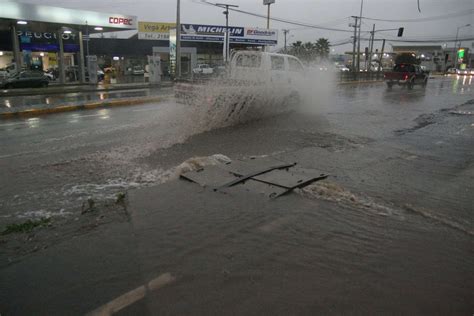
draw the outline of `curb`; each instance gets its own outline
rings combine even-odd
[[[13,118],[34,116],[57,113],[67,112],[81,110],[86,110],[100,108],[122,106],[139,105],[152,102],[160,102],[170,97],[168,96],[160,96],[158,97],[138,98],[134,99],[116,100],[97,102],[75,105],[68,105],[58,106],[53,108],[43,109],[30,109],[16,112],[12,112],[0,113],[0,119],[6,119]]]
[[[168,88],[174,85],[167,83],[163,83],[160,85],[152,85],[148,84],[115,86],[114,85],[104,86],[85,85],[77,86],[49,86],[48,88],[30,89],[26,90],[21,88],[19,92],[17,89],[5,90],[0,89],[0,97],[12,97],[42,95],[66,94],[69,93],[86,93],[118,91],[127,90],[152,89],[157,87],[160,88]]]

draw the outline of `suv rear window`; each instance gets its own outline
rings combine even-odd
[[[261,56],[259,55],[254,55],[242,54],[238,56],[237,55],[236,66],[239,67],[259,68],[261,64]]]
[[[271,56],[271,69],[274,70],[284,70],[285,68],[284,61],[284,57],[278,56]]]

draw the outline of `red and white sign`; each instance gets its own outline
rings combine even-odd
[[[129,18],[117,17],[109,17],[109,23],[112,24],[124,25],[128,25],[132,26],[133,24],[133,19]]]

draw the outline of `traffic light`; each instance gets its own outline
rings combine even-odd
[[[465,50],[463,47],[462,49],[458,49],[458,59],[460,59],[464,58],[465,54]]]
[[[365,55],[365,60],[368,60],[369,55],[369,51],[368,47],[365,47],[365,53],[364,51]]]
[[[403,36],[404,28],[405,27],[400,27],[398,30],[398,35],[396,36],[401,37]]]

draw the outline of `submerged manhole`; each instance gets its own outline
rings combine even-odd
[[[180,177],[198,184],[202,186],[211,188],[215,191],[231,192],[237,190],[257,193],[265,195],[271,198],[275,198],[286,194],[297,188],[302,188],[314,182],[327,178],[328,174],[312,169],[298,168],[295,163],[286,163],[269,158],[264,158],[260,159],[238,160],[226,164],[218,165],[208,166],[198,170],[184,173]]]

